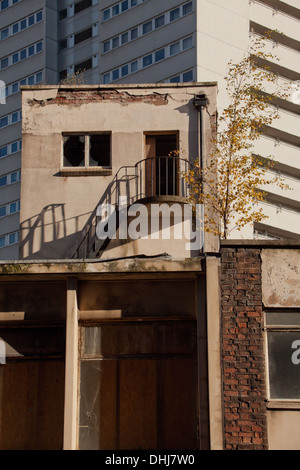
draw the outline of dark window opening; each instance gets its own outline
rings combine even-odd
[[[60,81],[65,79],[66,77],[67,79],[68,72],[67,74],[67,69],[60,71],[59,74],[59,79]]]
[[[59,11],[59,21],[61,21],[67,18],[68,14],[68,12],[67,8],[64,9]]]
[[[67,38],[60,40],[59,43],[59,50],[63,50],[63,49],[67,48],[68,45]]]
[[[76,34],[75,35],[75,45],[92,37],[92,28],[90,27]]]
[[[75,14],[79,13],[85,9],[86,9],[92,6],[92,0],[82,0],[74,5],[74,14]]]
[[[63,167],[110,167],[111,161],[111,153],[110,134],[106,133],[101,134],[81,135],[72,135],[64,136],[63,141]]]
[[[75,135],[71,136],[64,136],[64,167],[83,167],[85,163],[85,137],[82,135]]]
[[[90,136],[90,142],[89,161],[89,165],[91,166],[110,167],[110,134],[96,134]]]
[[[90,58],[83,62],[76,65],[75,64],[74,71],[75,73],[79,73],[84,72],[84,71],[92,68],[92,59]]]

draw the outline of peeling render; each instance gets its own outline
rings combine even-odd
[[[38,95],[32,99],[28,99],[28,105],[33,106],[37,105],[44,106],[51,104],[58,104],[67,105],[71,104],[80,105],[92,102],[115,101],[121,104],[141,103],[151,104],[157,106],[168,105],[168,94],[161,94],[157,92],[143,95],[132,94],[127,91],[109,90],[96,90],[92,91],[88,90],[58,90],[57,94],[48,98],[38,99]]]
[[[262,271],[263,293],[263,302],[266,307],[291,307],[300,308],[300,295],[299,290],[300,276],[300,272],[299,268],[300,264],[300,250],[291,249],[281,250],[262,250]]]

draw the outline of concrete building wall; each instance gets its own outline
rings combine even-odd
[[[209,102],[208,108],[204,113],[204,139],[205,149],[210,147],[210,137],[215,130],[216,88],[214,84],[192,84],[188,85],[153,85],[111,88],[101,87],[39,87],[23,90],[23,136],[22,169],[21,242],[22,249],[21,258],[64,258],[74,251],[82,236],[81,232],[99,203],[103,204],[106,193],[114,191],[109,186],[116,174],[122,167],[131,166],[146,158],[146,136],[174,134],[179,145],[178,149],[181,157],[197,154],[200,141],[198,112],[193,102],[195,96],[203,93],[207,95]],[[69,168],[63,167],[63,135],[70,133],[100,133],[110,134],[111,156],[111,163],[108,168],[97,167]],[[127,251],[124,243],[116,250],[106,250],[106,254],[116,256],[147,253],[156,254],[164,252],[170,253],[174,257],[182,257],[182,249],[186,258],[185,240],[163,241],[148,240],[147,247],[135,246]],[[207,235],[207,251],[213,251],[212,245]],[[111,197],[115,197],[116,189]],[[180,175],[180,168],[176,179]]]

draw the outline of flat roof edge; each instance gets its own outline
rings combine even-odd
[[[36,90],[59,89],[74,89],[72,90],[81,89],[91,90],[104,89],[136,89],[159,88],[177,88],[214,87],[218,85],[218,82],[213,81],[211,82],[197,82],[175,83],[163,83],[123,84],[111,84],[103,85],[105,84],[89,85],[85,84],[81,85],[70,85],[66,84],[56,85],[23,85],[19,88],[22,90]]]
[[[240,248],[247,247],[251,247],[274,248],[300,248],[300,235],[299,239],[291,240],[265,240],[261,239],[255,240],[242,240],[238,239],[228,240],[220,240],[221,247],[242,247]]]
[[[136,258],[132,257],[128,258],[96,259],[64,259],[20,260],[0,260],[0,277],[4,275],[43,274],[66,274],[70,275],[78,273],[81,274],[102,274],[106,273],[113,274],[146,273],[162,273],[169,274],[178,272],[182,273],[197,272],[203,271],[202,261],[203,257],[179,259],[170,258],[163,256],[156,257]]]

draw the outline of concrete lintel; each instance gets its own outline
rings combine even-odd
[[[77,274],[126,273],[186,273],[193,272],[198,273],[203,271],[202,262],[203,258],[199,257],[183,259],[169,259],[167,255],[155,257],[141,257],[121,259],[95,259],[61,260],[44,260],[0,262],[0,276],[11,276],[37,274],[41,275],[46,274]]]

